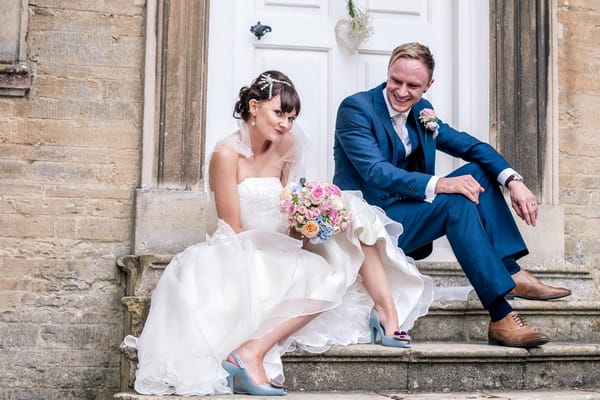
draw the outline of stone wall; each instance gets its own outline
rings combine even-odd
[[[558,49],[559,53],[558,66],[559,138],[560,160],[559,170],[560,182],[560,202],[565,206],[565,253],[567,261],[594,267],[600,266],[600,183],[600,111],[598,107],[600,103],[600,14],[600,0],[558,0]]]
[[[123,310],[120,300],[124,292],[123,279],[115,264],[117,257],[132,252],[134,189],[138,186],[141,132],[142,84],[144,42],[144,2],[137,0],[30,0],[27,36],[27,60],[34,71],[34,83],[28,97],[0,97],[0,372],[0,399],[108,399],[119,390],[120,375],[118,346],[122,338]]]

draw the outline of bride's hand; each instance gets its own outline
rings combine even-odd
[[[306,247],[304,246],[308,243],[308,239],[295,229],[291,227],[288,230],[288,235],[293,238],[302,241],[302,247]]]

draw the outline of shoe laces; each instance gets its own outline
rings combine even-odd
[[[516,322],[519,327],[524,327],[528,326],[528,324],[526,320],[521,315],[521,314],[516,313],[512,315],[512,319]]]

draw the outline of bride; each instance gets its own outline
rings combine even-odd
[[[433,298],[431,279],[421,274],[395,245],[402,226],[386,217],[382,211],[365,203],[359,192],[342,192],[344,203],[351,213],[351,227],[320,244],[313,244],[289,232],[285,217],[279,211],[279,196],[283,186],[302,177],[303,159],[307,152],[305,137],[293,125],[302,105],[293,83],[280,71],[266,71],[258,76],[250,86],[241,88],[233,116],[241,120],[240,129],[217,144],[209,165],[209,181],[219,220],[217,230],[206,241],[189,247],[172,259],[153,292],[149,314],[140,338],[128,336],[125,341],[137,348],[139,363],[134,389],[141,394],[168,394],[197,395],[243,391],[255,395],[285,395],[281,354],[300,348],[313,352],[322,352],[333,346],[368,342],[397,347],[411,347],[411,338],[407,333],[416,319],[426,313]]]

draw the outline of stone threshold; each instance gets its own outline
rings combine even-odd
[[[576,390],[537,390],[515,391],[492,391],[429,393],[412,393],[388,391],[356,392],[289,392],[283,399],[288,400],[487,400],[491,399],[502,400],[600,400],[600,388],[598,389]],[[237,394],[225,396],[220,395],[206,396],[192,396],[188,397],[176,396],[151,396],[132,393],[117,393],[113,399],[118,400],[179,400],[183,399],[190,400],[262,400],[273,399],[273,397],[255,396],[250,397],[243,394]]]
[[[286,354],[283,359],[288,388],[291,393],[312,392],[328,393],[323,399],[329,399],[329,393],[343,392],[356,394],[361,392],[432,393],[495,390],[513,391],[566,390],[581,390],[600,387],[600,343],[551,343],[537,348],[527,349],[492,346],[482,343],[415,343],[411,349],[392,348],[369,344],[333,347],[325,353],[315,354],[300,350]],[[114,397],[120,400],[171,399],[163,396],[144,396],[133,393],[120,393]],[[390,399],[405,399],[401,396]]]

